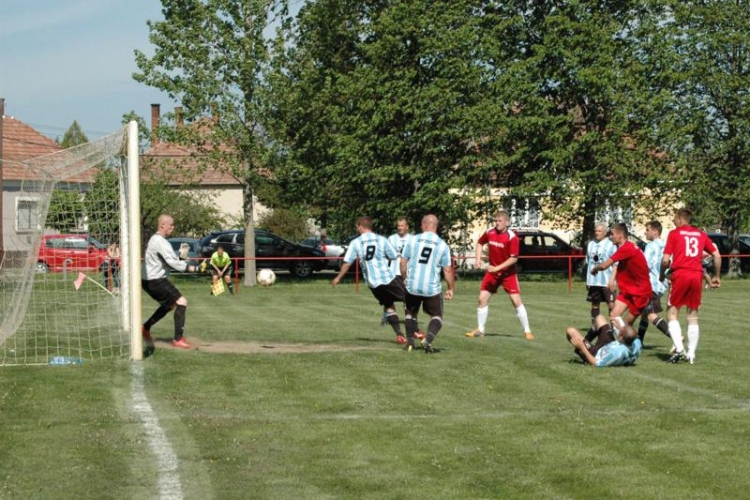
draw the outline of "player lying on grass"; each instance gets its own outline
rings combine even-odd
[[[575,353],[586,363],[596,367],[625,366],[634,364],[641,352],[641,342],[635,330],[629,325],[625,325],[616,336],[610,322],[602,315],[595,317],[595,324],[598,334],[597,342],[592,346],[576,328],[568,327],[566,333],[567,340],[575,347]]]

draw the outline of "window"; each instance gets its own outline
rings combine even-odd
[[[628,228],[632,230],[633,216],[633,212],[632,203],[628,202],[626,206],[612,206],[609,201],[607,201],[604,208],[597,210],[596,219],[598,221],[604,222],[608,227],[615,223],[621,222],[625,223]]]
[[[538,228],[541,214],[539,200],[538,198],[512,198],[507,208],[510,216],[510,223],[511,227],[517,227]]]
[[[16,198],[16,232],[24,232],[41,230],[41,226],[39,224],[39,199],[27,197]]]

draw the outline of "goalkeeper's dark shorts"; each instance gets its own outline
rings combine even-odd
[[[142,280],[142,288],[148,295],[163,306],[170,308],[177,302],[182,295],[178,289],[166,278],[161,278],[153,280]]]

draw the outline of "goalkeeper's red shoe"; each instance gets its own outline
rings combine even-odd
[[[172,343],[173,347],[184,349],[191,349],[192,347],[186,340],[183,336],[178,340],[173,340]]]
[[[427,337],[424,331],[419,330],[414,333],[414,338],[420,340],[421,340]]]
[[[396,338],[396,343],[398,344],[402,344],[402,345],[407,343],[407,339],[403,336],[404,335],[398,334]]]

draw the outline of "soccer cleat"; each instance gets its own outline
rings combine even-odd
[[[426,333],[420,330],[419,330],[414,333],[414,338],[421,340],[425,338],[426,338]]]
[[[688,364],[693,365],[695,362],[695,357],[694,353],[693,355],[688,354],[687,356],[686,354],[686,360],[690,363]]]
[[[525,332],[525,339],[528,340],[535,340],[535,337],[532,332]]]
[[[407,341],[406,346],[403,348],[408,352],[412,352],[414,348],[414,343],[412,339],[411,341]]]
[[[407,339],[401,334],[398,334],[396,337],[396,343],[399,344],[405,344],[407,343]]]
[[[674,354],[676,351],[676,346],[673,344],[670,350],[669,354]],[[684,336],[682,336],[683,346],[685,340]]]
[[[465,333],[465,336],[468,337],[472,338],[477,337],[482,337],[486,334],[479,329],[475,329]]]
[[[173,340],[172,343],[173,347],[184,349],[191,349],[192,347],[186,340],[183,336],[178,340]]]
[[[688,359],[685,354],[684,352],[675,352],[667,361],[668,363],[675,364],[679,363],[681,361],[685,361]]]
[[[435,352],[435,350],[432,346],[430,342],[429,343],[426,338],[421,341],[421,345],[427,355]]]

